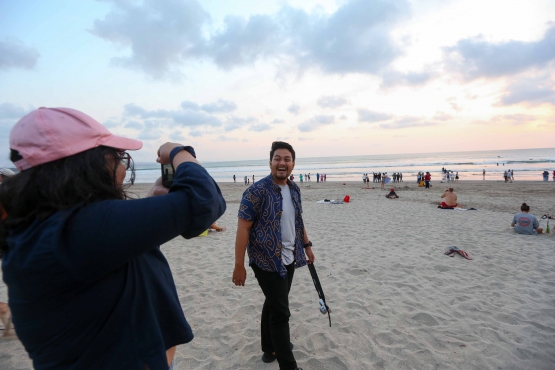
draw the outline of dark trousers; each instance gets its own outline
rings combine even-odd
[[[430,182],[431,181],[425,181],[425,187],[428,188],[429,188]]]
[[[281,370],[294,370],[297,366],[294,356],[290,347],[290,341],[289,320],[290,314],[288,297],[294,274],[294,263],[287,266],[287,278],[285,279],[280,277],[279,273],[264,271],[254,264],[251,266],[265,297],[261,318],[261,339],[262,351],[268,353],[275,352]]]

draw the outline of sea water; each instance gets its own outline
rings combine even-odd
[[[311,180],[315,182],[317,173],[327,175],[327,181],[362,181],[362,174],[368,173],[371,180],[373,171],[390,174],[402,172],[404,181],[416,181],[417,173],[429,171],[432,176],[432,182],[442,180],[442,168],[459,174],[460,180],[482,180],[482,171],[486,169],[486,180],[503,181],[503,173],[507,170],[514,170],[514,180],[543,181],[542,174],[546,169],[549,173],[549,181],[553,181],[553,172],[555,168],[555,148],[545,148],[543,149],[530,149],[460,152],[347,156],[304,158],[297,158],[293,174],[298,182],[300,174],[310,174]],[[244,176],[248,177],[252,183],[253,174],[256,181],[269,174],[269,159],[213,162],[201,162],[216,182],[233,182],[233,174],[239,183],[244,182]],[[160,165],[156,163],[135,162],[136,183],[153,183],[160,175]]]

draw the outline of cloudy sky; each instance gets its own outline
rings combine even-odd
[[[153,161],[158,144],[171,140],[194,146],[201,160],[210,161],[266,158],[272,140],[287,140],[295,146],[299,157],[555,147],[555,0],[294,0],[290,1],[258,0],[97,0],[0,0],[0,153],[0,164],[7,164],[9,130],[24,113],[39,107],[69,107],[81,110],[105,124],[114,133],[143,140],[146,146],[133,157],[139,161]]]

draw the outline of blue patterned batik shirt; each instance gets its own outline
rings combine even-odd
[[[244,193],[238,213],[238,217],[247,221],[254,221],[249,236],[247,250],[249,257],[249,266],[255,264],[261,269],[265,271],[278,272],[282,278],[286,278],[287,272],[281,261],[282,240],[281,233],[282,198],[281,189],[270,175],[250,186]],[[302,217],[302,208],[299,186],[287,179],[295,211],[295,268],[306,265],[304,249],[304,225]]]

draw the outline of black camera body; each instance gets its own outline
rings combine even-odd
[[[173,168],[171,164],[161,164],[161,166],[162,182],[163,186],[168,188],[172,186],[174,176],[174,172]]]

